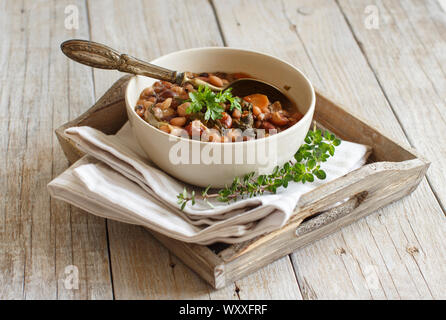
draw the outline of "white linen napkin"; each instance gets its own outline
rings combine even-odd
[[[63,200],[84,210],[99,216],[127,223],[141,225],[165,235],[182,241],[206,244],[217,242],[233,243],[246,241],[260,235],[280,228],[288,221],[303,194],[327,182],[335,179],[362,166],[365,162],[371,150],[368,146],[344,141],[337,148],[334,156],[320,166],[327,174],[327,179],[305,184],[290,182],[288,188],[278,190],[277,194],[268,194],[227,204],[212,200],[213,208],[199,200],[193,207],[189,202],[183,211],[179,210],[176,197],[183,189],[185,185],[157,168],[144,154],[134,137],[128,123],[115,135],[107,135],[90,127],[69,127],[65,132],[86,155],[47,185],[51,196]]]

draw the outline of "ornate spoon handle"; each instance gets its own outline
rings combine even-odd
[[[141,75],[178,84],[182,84],[184,80],[184,72],[180,73],[145,62],[126,54],[122,54],[111,48],[102,44],[90,41],[73,39],[66,41],[61,44],[61,49],[66,56],[75,61],[95,68],[108,69],[115,69],[120,71],[137,75]]]

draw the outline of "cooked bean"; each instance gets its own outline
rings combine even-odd
[[[280,126],[284,126],[285,125],[289,122],[288,118],[287,118],[282,114],[281,113],[276,111],[277,112],[272,113],[271,122],[276,125]]]
[[[184,117],[188,115],[186,112],[187,108],[190,106],[190,102],[186,102],[182,104],[177,107],[177,112],[179,116]]]
[[[262,124],[262,121],[258,120],[256,120],[254,124],[255,129],[256,128],[260,128]]]
[[[184,117],[175,117],[170,120],[170,124],[174,126],[182,127],[184,126],[186,122],[186,118]]]
[[[170,89],[178,95],[182,94],[184,92],[184,88],[180,86],[175,85]]]
[[[187,92],[191,92],[195,91],[195,90],[192,84],[188,83],[187,85],[186,83],[185,89]]]
[[[222,118],[217,120],[226,128],[226,129],[231,128],[232,124],[232,119],[230,115],[228,113],[224,112],[222,114]]]
[[[262,112],[260,108],[256,106],[253,106],[252,111],[255,116],[259,116],[261,112]]]
[[[274,125],[267,121],[263,121],[261,127],[266,130],[272,130],[277,128]]]
[[[154,102],[147,100],[145,100],[143,104],[143,106],[147,109],[148,109],[153,106]]]
[[[222,87],[223,85],[223,84],[222,80],[218,77],[214,75],[210,75],[209,78],[209,83],[213,85],[218,87]]]
[[[170,129],[168,125],[161,125],[159,128],[160,130],[166,132],[166,133],[170,133]]]
[[[171,126],[170,130],[170,134],[174,135],[175,136],[179,136],[187,138],[188,136],[188,135],[187,131],[183,128],[178,127],[174,126]]]
[[[165,88],[170,89],[173,85],[173,84],[167,81],[162,81],[162,85],[163,84]]]
[[[169,108],[163,110],[163,119],[165,119],[169,117],[171,117],[175,114],[175,110],[174,109],[169,107]]]
[[[206,131],[205,131],[202,136],[202,141],[216,142],[220,142],[221,138],[220,133],[215,129],[210,129]]]
[[[271,104],[270,108],[271,112],[275,112],[283,110],[282,109],[281,103],[278,101],[274,102],[273,104]]]
[[[144,115],[145,109],[142,105],[137,105],[135,109],[136,113],[141,117],[145,116]]]
[[[189,94],[185,91],[177,97],[180,99],[183,100],[188,100],[189,98]]]
[[[163,92],[159,94],[158,99],[159,102],[162,102],[168,99],[168,98],[172,98],[178,95],[172,90],[164,90]]]
[[[206,126],[202,124],[200,120],[195,120],[191,122],[185,128],[188,133],[190,137],[200,137],[203,133],[203,132],[207,131],[207,127]]]
[[[240,119],[241,117],[241,113],[238,109],[234,109],[232,113],[232,118],[236,119]]]
[[[161,81],[158,81],[153,84],[153,90],[157,93],[159,93],[165,89],[165,88]]]
[[[162,102],[156,104],[156,107],[158,107],[162,109],[166,109],[169,108],[172,102],[172,98],[168,98]]]
[[[242,131],[239,129],[232,129],[228,131],[226,135],[230,141],[234,142],[238,141],[242,141],[243,139],[242,135]]]
[[[143,97],[148,98],[153,95],[154,95],[155,91],[154,93],[154,88],[152,87],[148,87],[144,89],[141,95]]]
[[[163,113],[162,109],[158,107],[153,107],[155,108],[152,108],[153,113],[156,118],[161,119],[163,118]]]

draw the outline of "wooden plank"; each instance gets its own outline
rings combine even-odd
[[[427,176],[431,187],[442,205],[444,214],[446,187],[444,183],[446,176],[446,162],[444,148],[446,137],[438,133],[446,130],[446,40],[446,16],[436,1],[412,1],[367,2],[367,5],[375,5],[379,13],[380,24],[378,30],[367,30],[357,16],[365,5],[365,1],[350,2],[340,1],[341,8],[356,37],[384,91],[409,140],[426,157],[433,162]],[[431,283],[430,292],[434,297],[445,297],[444,281],[424,260],[422,256],[415,251],[413,255],[418,267],[425,277],[427,282]],[[413,224],[414,229],[419,232],[413,242],[427,242],[436,236],[426,230],[419,230],[419,224]],[[434,257],[441,258],[433,249],[435,244],[426,248]],[[444,219],[440,222],[444,226]]]
[[[285,297],[295,299],[300,298],[300,292],[289,259],[280,260],[272,266],[261,270],[255,275],[216,292],[207,284],[175,258],[150,235],[139,227],[109,221],[109,232],[115,295],[116,299],[149,298],[154,299],[171,298],[188,298],[233,299],[257,297],[272,298]],[[222,45],[223,43],[209,2],[204,0],[194,0],[192,1],[146,1],[142,2],[102,1],[89,1],[88,5],[92,36],[92,40],[105,43],[123,52],[148,60],[169,52],[192,47]],[[94,70],[96,96],[98,97],[121,75],[110,71]],[[271,268],[281,271],[275,273],[274,281],[271,281]],[[104,21],[113,17],[113,24],[105,24]],[[175,267],[168,267],[173,263]],[[288,288],[284,292],[281,288]]]
[[[83,1],[33,2],[2,1],[1,17],[2,29],[1,50],[2,60],[1,74],[2,80],[0,106],[3,131],[1,149],[6,161],[2,161],[1,176],[7,183],[2,184],[1,198],[2,218],[0,265],[0,299],[59,299],[112,298],[111,281],[108,266],[108,255],[104,220],[81,213],[60,202],[50,199],[45,184],[67,167],[67,163],[59,147],[53,130],[72,116],[81,113],[82,107],[92,103],[91,74],[80,69],[70,70],[71,64],[59,54],[59,42],[68,37],[88,37],[85,21],[85,5]],[[80,12],[80,30],[68,30],[63,27],[65,18],[64,9],[68,4],[75,4]],[[66,267],[77,266],[79,277],[79,288],[75,290],[68,289],[64,284]]]
[[[446,293],[440,289],[441,283],[445,283],[446,248],[442,236],[446,230],[442,210],[425,180],[412,195],[397,203],[393,204],[329,237],[297,251],[291,256],[304,298],[442,298]],[[335,1],[308,1],[291,1],[213,1],[228,45],[251,48],[270,53],[285,59],[302,69],[319,89],[349,108],[350,112],[369,121],[382,132],[405,145],[409,144],[374,75],[350,31]],[[259,23],[259,21],[274,21],[274,23]],[[418,252],[407,248],[417,248]]]
[[[342,0],[340,4],[347,20],[351,24],[355,36],[360,43],[365,54],[399,120],[404,128],[410,142],[418,148],[420,152],[432,161],[432,166],[428,173],[428,179],[444,209],[446,205],[446,198],[442,197],[446,192],[446,186],[444,182],[446,178],[446,161],[444,149],[446,137],[437,133],[446,131],[446,16],[436,1],[411,1],[366,2],[376,6],[380,23],[378,30],[367,30],[361,18],[361,13],[366,1],[359,1],[352,3]]]

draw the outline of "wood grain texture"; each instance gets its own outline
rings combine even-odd
[[[442,298],[446,293],[439,288],[446,280],[444,267],[446,259],[444,243],[441,239],[446,230],[443,212],[425,180],[411,196],[380,211],[374,215],[360,221],[327,238],[300,250],[291,255],[304,298]],[[214,1],[227,45],[253,48],[274,54],[292,63],[302,69],[320,90],[349,108],[352,113],[366,119],[381,131],[407,146],[408,142],[374,74],[354,38],[336,1],[265,1],[260,3],[252,1]],[[418,253],[409,253],[408,248],[417,247]],[[272,20],[278,23],[257,23]],[[431,252],[429,248],[436,248],[436,253]]]
[[[446,186],[444,182],[446,178],[446,173],[444,169],[446,165],[446,137],[437,133],[446,131],[446,13],[442,11],[437,1],[389,1],[385,2],[367,1],[340,1],[341,8],[372,69],[380,83],[385,94],[412,145],[416,146],[433,164],[428,174],[428,179],[444,209],[446,206]],[[375,30],[368,30],[363,23],[363,9],[366,3],[370,5],[375,5],[378,11],[379,29]]]
[[[169,298],[191,298],[248,299],[252,297],[300,299],[301,295],[289,259],[278,260],[273,266],[263,269],[252,277],[241,280],[235,284],[219,291],[215,291],[207,284],[175,258],[145,231],[140,228],[110,221],[109,228],[110,246],[115,295],[116,298],[150,298],[154,299]],[[129,2],[113,1],[113,5],[108,1],[89,1],[88,5],[91,29],[91,40],[100,42],[148,61],[158,56],[177,50],[202,46],[222,46],[223,42],[210,3],[205,0],[187,1],[133,1]],[[121,74],[102,70],[94,70],[95,91],[98,98]],[[269,281],[272,267],[281,269],[273,281]],[[107,19],[113,19],[113,24],[103,24]],[[175,268],[168,267],[174,260]],[[201,30],[198,37],[197,30]],[[284,292],[281,288],[288,288]]]
[[[113,273],[116,298],[202,298],[206,299],[285,298],[291,299],[338,298],[445,298],[446,271],[445,218],[439,202],[444,206],[445,151],[441,134],[445,126],[445,1],[385,1],[307,0],[143,1],[82,1],[22,1],[0,0],[0,153],[4,155],[0,164],[0,293],[0,299],[62,299],[113,298],[111,278]],[[53,133],[54,129],[83,112],[121,75],[117,72],[97,71],[68,61],[59,51],[59,44],[68,38],[91,38],[148,60],[169,52],[190,47],[223,45],[252,48],[279,56],[301,68],[319,89],[349,108],[350,112],[367,120],[385,134],[407,146],[411,144],[433,162],[428,177],[412,195],[329,237],[306,247],[219,291],[214,291],[166,250],[142,228],[111,222],[106,221],[49,198],[45,184],[66,168],[67,163]],[[364,29],[364,8],[371,4],[379,8],[380,30]],[[78,290],[67,290],[64,285],[65,269],[70,264],[79,268],[80,281]],[[79,11],[79,29],[68,30],[64,27],[65,7],[73,3]],[[107,231],[111,237],[107,247]]]
[[[72,69],[73,65],[60,55],[58,45],[66,37],[87,37],[86,20],[81,18],[79,30],[67,30],[64,26],[64,9],[69,4],[75,4],[80,11],[85,10],[85,3],[80,1],[34,2],[1,1],[0,17],[2,31],[0,44],[2,85],[0,89],[1,131],[1,152],[4,156],[0,170],[2,178],[0,205],[1,210],[0,285],[0,299],[112,299],[111,280],[109,273],[105,223],[103,219],[91,216],[58,201],[50,199],[45,185],[68,166],[54,135],[54,129],[72,117],[77,115],[93,101],[91,75],[87,69]],[[69,290],[64,286],[65,268],[71,265],[77,266],[79,273],[79,290]]]

